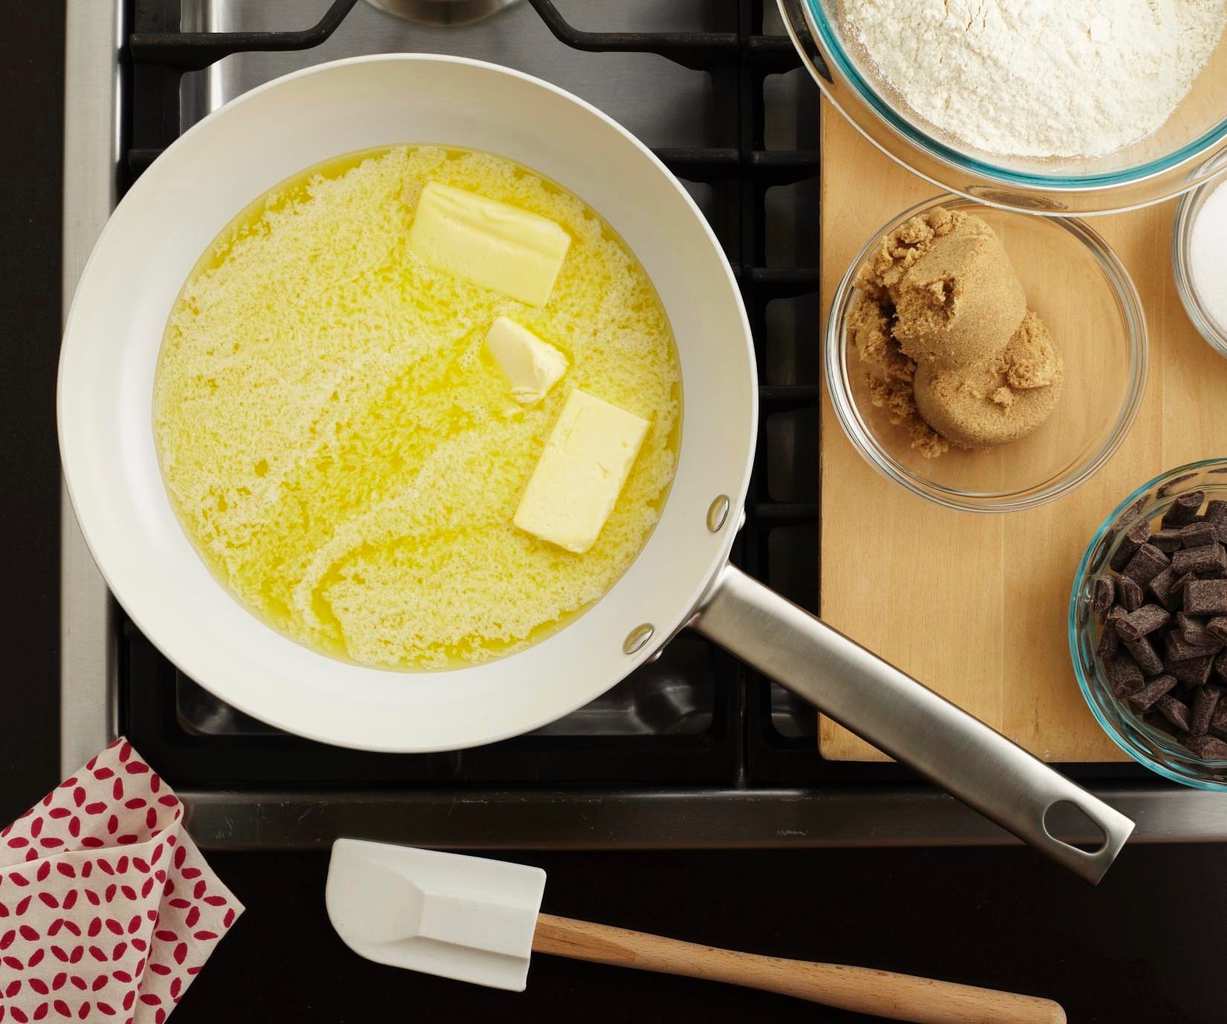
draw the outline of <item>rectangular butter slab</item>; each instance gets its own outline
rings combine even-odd
[[[558,350],[521,325],[506,317],[497,317],[487,333],[486,345],[508,381],[512,398],[521,404],[530,405],[540,401],[566,372],[568,365],[566,357]]]
[[[579,555],[590,549],[612,511],[648,429],[649,421],[576,388],[568,397],[525,490],[513,521],[518,528]]]
[[[547,302],[570,245],[570,235],[554,221],[522,209],[435,181],[423,187],[409,238],[410,250],[426,263],[533,306],[542,306]]]

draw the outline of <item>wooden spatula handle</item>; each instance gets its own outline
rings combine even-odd
[[[1067,1019],[1060,1005],[1050,1000],[867,968],[784,959],[721,949],[613,927],[540,914],[532,946],[536,952],[630,968],[718,981],[782,994],[856,1012],[920,1024],[1062,1024]]]

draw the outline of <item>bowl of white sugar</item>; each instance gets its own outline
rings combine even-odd
[[[1127,210],[1163,200],[1215,179],[1227,170],[1211,158],[1227,150],[1227,0],[871,0],[778,0],[792,39],[827,98],[878,147],[922,177],[980,202],[1046,215],[1081,215]]]
[[[1227,273],[1224,269],[1227,246],[1227,187],[1218,181],[1202,186],[1187,194],[1178,207],[1173,235],[1173,270],[1178,291],[1190,320],[1209,344],[1222,355],[1227,356]],[[1227,153],[1214,160],[1220,170],[1227,169]]]

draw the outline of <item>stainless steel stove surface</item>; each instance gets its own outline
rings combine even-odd
[[[176,135],[235,95],[294,69],[350,55],[399,51],[443,52],[496,61],[551,80],[601,107],[656,149],[692,192],[723,243],[741,283],[755,336],[762,390],[759,452],[746,519],[733,559],[802,606],[818,611],[818,494],[819,378],[817,90],[798,66],[772,5],[759,0],[556,0],[136,0],[70,0],[65,253],[66,297],[111,202]],[[476,750],[421,756],[377,755],[326,747],[277,732],[217,701],[168,663],[108,599],[68,515],[64,541],[64,768],[69,772],[117,730],[126,733],[188,801],[195,838],[209,846],[305,846],[348,834],[449,846],[669,846],[1011,841],[1006,834],[895,765],[836,765],[818,756],[814,712],[696,635],[682,634],[660,656],[596,702],[530,735]],[[1227,833],[1227,818],[1195,794],[1160,786],[1130,767],[1091,766],[1074,773],[1138,820],[1141,836],[1201,838]]]

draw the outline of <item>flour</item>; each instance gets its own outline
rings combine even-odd
[[[861,43],[883,78],[915,112],[960,141],[992,153],[1041,158],[1103,156],[1159,130],[1179,104],[1218,44],[1227,16],[1225,0],[841,0],[844,32]]]

